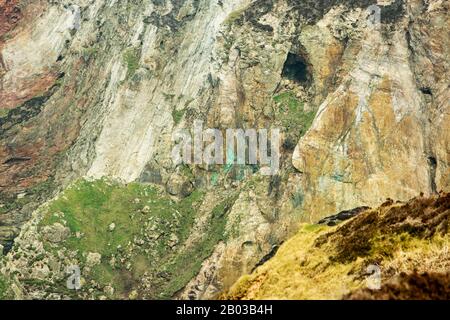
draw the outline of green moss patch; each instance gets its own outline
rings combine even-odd
[[[101,263],[95,266],[90,274],[86,276],[88,280],[93,280],[101,286],[111,285],[115,290],[115,298],[127,298],[131,290],[137,289],[144,273],[154,275],[156,285],[146,291],[146,297],[157,298],[163,291],[165,296],[170,296],[177,289],[185,285],[189,279],[182,272],[186,272],[190,275],[195,272],[182,261],[183,253],[179,253],[182,244],[189,236],[196,214],[196,209],[201,203],[203,192],[196,191],[188,197],[178,202],[174,201],[155,186],[135,183],[124,185],[106,180],[78,182],[63,193],[59,198],[49,205],[47,212],[39,225],[40,229],[60,222],[70,229],[70,237],[60,244],[45,242],[46,250],[56,252],[63,247],[73,252],[77,252],[79,261],[86,263],[86,253],[93,252],[101,254]],[[185,261],[195,260],[198,249],[188,254]],[[163,281],[157,281],[163,269],[171,270],[168,276],[164,274]],[[115,259],[116,263],[111,263],[111,259]]]
[[[208,225],[199,238],[193,242],[188,240],[204,195],[202,191],[196,190],[188,197],[179,201],[174,200],[165,194],[158,186],[133,183],[125,185],[107,180],[87,181],[83,180],[74,184],[49,205],[38,227],[42,234],[45,227],[59,223],[70,229],[70,236],[61,243],[53,243],[44,239],[45,249],[55,255],[63,249],[67,252],[75,253],[82,271],[87,262],[87,253],[100,253],[102,262],[94,267],[87,273],[81,272],[87,284],[80,292],[67,291],[64,280],[52,285],[34,283],[31,285],[45,288],[45,292],[62,293],[72,298],[83,297],[83,293],[92,288],[91,283],[96,283],[94,293],[98,297],[105,294],[103,288],[110,285],[114,290],[114,295],[108,298],[126,299],[133,295],[139,298],[152,299],[170,299],[190,281],[200,270],[203,261],[211,255],[216,245],[221,241],[226,241],[225,227],[228,213],[237,198],[237,194],[233,194],[215,206],[211,213]]]
[[[213,209],[208,229],[203,235],[199,241],[164,264],[159,268],[158,273],[174,276],[167,279],[160,279],[155,284],[161,287],[159,298],[164,299],[170,299],[175,293],[183,288],[200,270],[202,263],[206,259],[212,254],[215,247],[220,241],[226,241],[225,228],[227,219],[226,215],[233,205],[237,198],[237,195],[232,195],[219,204]]]
[[[182,119],[185,113],[185,110],[173,110],[172,113],[172,115],[175,125],[178,125]]]
[[[273,99],[276,105],[276,120],[279,121],[284,128],[287,135],[287,139],[293,140],[296,144],[301,137],[308,131],[312,124],[316,114],[316,111],[305,111],[304,103],[298,99],[292,91],[288,91],[276,95]]]
[[[9,109],[4,109],[0,108],[0,118],[6,117],[8,115],[9,111]]]
[[[6,276],[0,274],[0,300],[8,300],[13,298],[13,296],[10,287],[10,283],[9,279],[5,277]]]
[[[127,79],[132,78],[139,67],[140,53],[139,49],[133,48],[128,48],[123,54],[123,61],[124,63],[127,67]]]

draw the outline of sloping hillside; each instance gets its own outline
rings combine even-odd
[[[442,194],[429,198],[417,197],[405,203],[389,201],[377,209],[368,209],[350,220],[335,227],[319,225],[304,225],[299,232],[282,246],[274,257],[249,275],[243,276],[223,298],[230,299],[450,299],[450,194]]]

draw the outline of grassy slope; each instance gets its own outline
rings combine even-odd
[[[215,207],[207,231],[199,241],[187,247],[181,246],[189,235],[197,213],[197,208],[201,205],[203,193],[198,191],[177,203],[154,186],[137,184],[122,185],[104,180],[99,180],[94,182],[80,181],[66,191],[55,201],[51,203],[39,226],[41,228],[58,223],[66,225],[71,231],[70,237],[62,243],[54,244],[43,241],[49,252],[56,252],[62,248],[78,252],[78,258],[84,263],[87,252],[96,252],[102,255],[101,264],[95,267],[92,274],[86,276],[86,281],[94,280],[102,286],[111,285],[115,290],[114,298],[127,298],[131,289],[137,288],[144,273],[151,273],[153,277],[150,290],[140,293],[142,297],[153,298],[170,298],[188,282],[199,270],[204,259],[210,255],[218,241],[225,240],[224,231],[227,211],[236,198],[226,199]],[[66,291],[62,281],[60,287],[49,287],[54,292],[73,294]],[[125,260],[113,267],[109,261],[113,258]],[[169,244],[174,234],[178,240],[176,248]],[[116,227],[112,232],[108,228],[113,222]],[[155,238],[147,238],[150,233],[156,234]],[[136,240],[144,240],[136,246]],[[124,267],[130,263],[129,269]]]
[[[228,299],[302,299],[337,299],[349,288],[357,288],[359,284],[353,282],[351,277],[347,275],[352,268],[352,264],[343,264],[330,266],[329,258],[330,254],[327,250],[314,250],[314,242],[319,235],[326,231],[326,227],[319,227],[311,225],[304,225],[298,233],[281,247],[275,257],[259,268],[253,274],[242,277],[231,290]]]
[[[448,228],[450,212],[450,194],[435,198],[427,199],[421,198],[415,199],[405,204],[392,204],[367,212],[340,226],[331,228],[305,224],[298,233],[281,247],[276,256],[259,268],[253,274],[242,277],[223,298],[229,299],[340,299],[349,293],[366,287],[367,267],[372,264],[380,266],[383,285],[402,273],[419,273],[432,272],[445,275],[450,269],[450,256],[448,252],[450,244],[450,237]],[[409,296],[403,292],[402,297]]]

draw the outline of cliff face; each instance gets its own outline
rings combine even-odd
[[[164,201],[169,195],[185,201],[194,189],[203,195],[187,206],[196,212],[177,207],[181,214],[167,232],[167,242],[174,234],[179,240],[172,253],[155,251],[156,260],[182,256],[201,247],[200,261],[180,280],[173,269],[148,274],[148,283],[158,283],[162,279],[175,279],[172,287],[135,288],[141,297],[157,297],[162,291],[170,297],[209,298],[230,287],[242,274],[250,271],[294,230],[299,221],[314,221],[338,211],[364,205],[376,206],[388,198],[406,200],[422,192],[427,195],[450,188],[449,49],[449,2],[436,0],[380,1],[381,23],[370,23],[368,8],[375,0],[298,1],[292,0],[239,0],[215,1],[203,0],[151,1],[127,0],[23,1],[0,1],[0,241],[8,250],[25,223],[18,245],[12,250],[6,272],[19,269],[18,281],[35,278],[37,269],[51,270],[55,283],[64,278],[66,264],[75,259],[70,252],[80,248],[57,242],[58,250],[68,249],[70,258],[51,264],[53,258],[40,251],[47,240],[40,232],[50,220],[45,217],[59,212],[32,212],[79,178],[117,180],[123,183],[151,184],[167,193],[145,201]],[[208,128],[283,128],[281,174],[265,178],[257,174],[236,179],[239,168],[175,167],[171,157],[173,131],[183,128],[191,130],[195,119],[204,121]],[[66,209],[78,220],[84,211],[102,212],[89,201],[79,212],[70,202],[55,207]],[[83,264],[87,254],[101,249],[89,247],[89,240],[82,247],[77,263]],[[21,294],[42,296],[43,287],[24,286]],[[116,282],[90,275],[101,291]],[[133,287],[129,273],[139,267],[133,264],[118,283]],[[129,230],[147,244],[159,242],[158,238],[142,239],[144,230]],[[124,260],[139,256],[135,243]],[[39,250],[24,249],[32,238]],[[140,194],[131,193],[124,202],[140,199]],[[118,297],[128,297],[134,290],[125,288]],[[145,205],[122,209],[145,211]],[[190,233],[185,237],[183,224],[187,220]],[[17,251],[23,253],[21,263],[15,260]],[[107,261],[117,253],[106,250]],[[43,254],[43,261],[32,260]],[[79,230],[69,228],[72,236]],[[27,267],[26,259],[35,261]]]
[[[343,63],[339,66],[347,71],[336,87],[320,106],[318,114],[310,131],[298,144],[293,159],[294,166],[304,174],[302,184],[307,196],[307,209],[318,214],[336,209],[341,210],[360,204],[375,205],[386,198],[407,199],[420,192],[429,194],[449,187],[448,147],[449,143],[448,124],[449,93],[448,86],[449,64],[448,9],[432,2],[427,7],[420,1],[408,1],[407,6],[407,17],[400,19],[394,28],[367,29],[360,34],[361,38],[357,41],[350,40],[342,54]],[[330,17],[331,21],[336,21],[336,17]]]

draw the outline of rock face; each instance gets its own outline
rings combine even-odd
[[[335,215],[328,217],[325,218],[319,221],[318,224],[323,224],[329,226],[334,226],[342,222],[350,219],[354,217],[367,210],[372,209],[368,207],[359,207],[351,210],[346,210],[339,213]]]
[[[395,27],[382,25],[377,28],[365,28],[358,36],[358,41],[351,36],[343,55],[342,67],[347,70],[335,91],[331,92],[320,106],[318,114],[309,132],[299,143],[294,154],[293,165],[303,173],[303,186],[307,199],[307,209],[315,214],[346,209],[355,204],[375,205],[388,197],[405,200],[421,192],[428,194],[449,188],[449,147],[448,122],[449,95],[448,84],[449,80],[448,37],[443,30],[449,27],[448,4],[434,2],[426,6],[420,1],[407,1],[407,16],[399,20]]]
[[[43,237],[48,241],[54,243],[58,243],[62,242],[67,239],[68,235],[69,236],[70,232],[69,228],[66,227],[59,223],[56,223],[50,226],[46,226],[42,231]]]
[[[422,192],[427,195],[450,188],[450,102],[449,3],[444,1],[400,0],[387,1],[363,0],[303,1],[297,0],[182,0],[119,0],[37,1],[0,1],[0,242],[8,250],[35,209],[78,178],[100,179],[106,177],[125,182],[160,184],[171,195],[182,199],[198,189],[207,193],[201,210],[197,212],[190,241],[194,243],[209,228],[215,205],[229,198],[233,199],[223,215],[227,240],[219,239],[212,253],[178,296],[197,299],[214,297],[227,288],[242,274],[250,271],[276,246],[285,240],[300,221],[317,221],[334,213],[361,206],[377,206],[387,198],[406,200]],[[275,177],[262,177],[257,174],[241,179],[240,174],[250,168],[215,168],[174,166],[171,158],[172,134],[179,129],[192,130],[194,120],[202,120],[208,128],[282,128],[283,141],[281,171]],[[374,23],[367,8],[379,2],[380,21]]]
[[[0,13],[0,36],[2,36],[6,33],[10,31],[18,22],[22,18],[22,13],[18,5],[18,1],[14,1],[2,0],[0,3],[1,10]]]

